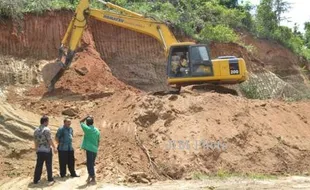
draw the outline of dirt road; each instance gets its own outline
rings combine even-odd
[[[293,176],[287,177],[282,177],[275,179],[251,179],[247,178],[235,177],[225,179],[215,178],[208,178],[201,180],[182,180],[170,181],[158,182],[151,184],[128,184],[124,185],[120,184],[117,185],[105,183],[91,184],[87,185],[85,181],[86,181],[87,175],[86,169],[82,169],[78,171],[82,176],[79,178],[54,178],[58,181],[53,185],[49,187],[46,181],[42,181],[41,184],[35,185],[31,183],[31,178],[17,178],[8,182],[5,180],[0,181],[0,189],[22,190],[31,189],[31,190],[42,189],[48,190],[65,189],[69,190],[72,189],[82,189],[91,190],[95,189],[104,190],[128,190],[132,189],[145,190],[172,190],[176,189],[181,190],[197,190],[206,189],[204,190],[212,189],[216,190],[233,189],[237,190],[250,189],[256,190],[261,189],[310,189],[310,177]]]

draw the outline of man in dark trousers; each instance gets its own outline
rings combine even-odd
[[[57,150],[58,148],[59,159],[60,175],[62,178],[66,176],[67,169],[67,165],[70,172],[71,176],[72,177],[80,177],[76,174],[75,167],[75,163],[74,150],[72,144],[73,133],[73,129],[69,126],[71,126],[71,121],[69,118],[65,118],[64,121],[64,125],[58,129],[57,133],[56,134],[56,140],[58,144]]]
[[[83,141],[82,144],[81,148],[85,150],[86,150],[87,164],[87,168],[89,176],[88,177],[87,182],[96,182],[95,177],[95,167],[94,169],[95,163],[95,158],[96,160],[99,145],[100,137],[100,133],[98,129],[93,125],[94,121],[93,117],[91,116],[87,116],[80,121],[81,127],[84,133]],[[86,124],[84,123],[86,120]]]
[[[35,129],[34,133],[35,151],[36,149],[37,159],[35,168],[34,179],[33,181],[35,185],[36,184],[40,181],[44,162],[45,162],[46,167],[47,171],[48,180],[51,186],[54,182],[55,182],[53,178],[52,167],[52,149],[56,155],[57,151],[56,148],[52,140],[50,128],[49,130],[48,126],[49,122],[49,118],[47,116],[43,116],[40,120],[40,125],[39,127]]]

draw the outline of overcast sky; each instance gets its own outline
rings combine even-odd
[[[291,3],[291,7],[290,11],[286,14],[283,16],[288,17],[290,22],[282,22],[282,25],[287,26],[293,28],[295,22],[296,23],[299,25],[299,29],[302,33],[304,30],[304,23],[306,22],[310,22],[310,10],[309,12],[310,4],[310,0],[285,0],[290,3]],[[260,1],[261,0],[247,0],[249,1],[253,4],[256,5],[258,5]],[[246,0],[242,0],[245,1],[247,1]]]

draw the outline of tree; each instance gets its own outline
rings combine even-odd
[[[294,26],[293,31],[294,35],[299,36],[297,37],[303,38],[302,34],[299,30],[298,28],[299,28],[298,24],[296,23],[294,23]]]
[[[226,6],[228,8],[237,8],[238,6],[238,0],[220,0],[220,4]]]
[[[256,30],[259,37],[263,37],[270,38],[276,29],[278,25],[277,24],[277,16],[275,12],[273,10],[273,0],[262,0],[260,4],[259,4],[257,8],[256,21]]]
[[[274,1],[273,4],[274,11],[276,15],[277,24],[279,25],[281,21],[286,20],[289,18],[283,17],[283,13],[284,13],[290,10],[291,6],[291,4],[284,0],[272,0]]]
[[[306,22],[304,25],[305,32],[304,36],[305,42],[305,46],[306,44],[307,48],[310,48],[310,22]]]

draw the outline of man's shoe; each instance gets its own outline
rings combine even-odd
[[[37,184],[41,181],[40,180],[38,181],[33,181],[33,184]]]
[[[55,180],[51,181],[48,181],[48,186],[50,186],[54,184],[55,182]]]
[[[86,181],[88,184],[90,182],[91,178],[89,175]]]
[[[75,174],[76,175],[71,175],[71,177],[81,177],[79,175]]]
[[[96,181],[95,177],[92,177],[90,181],[92,183],[96,183]]]

